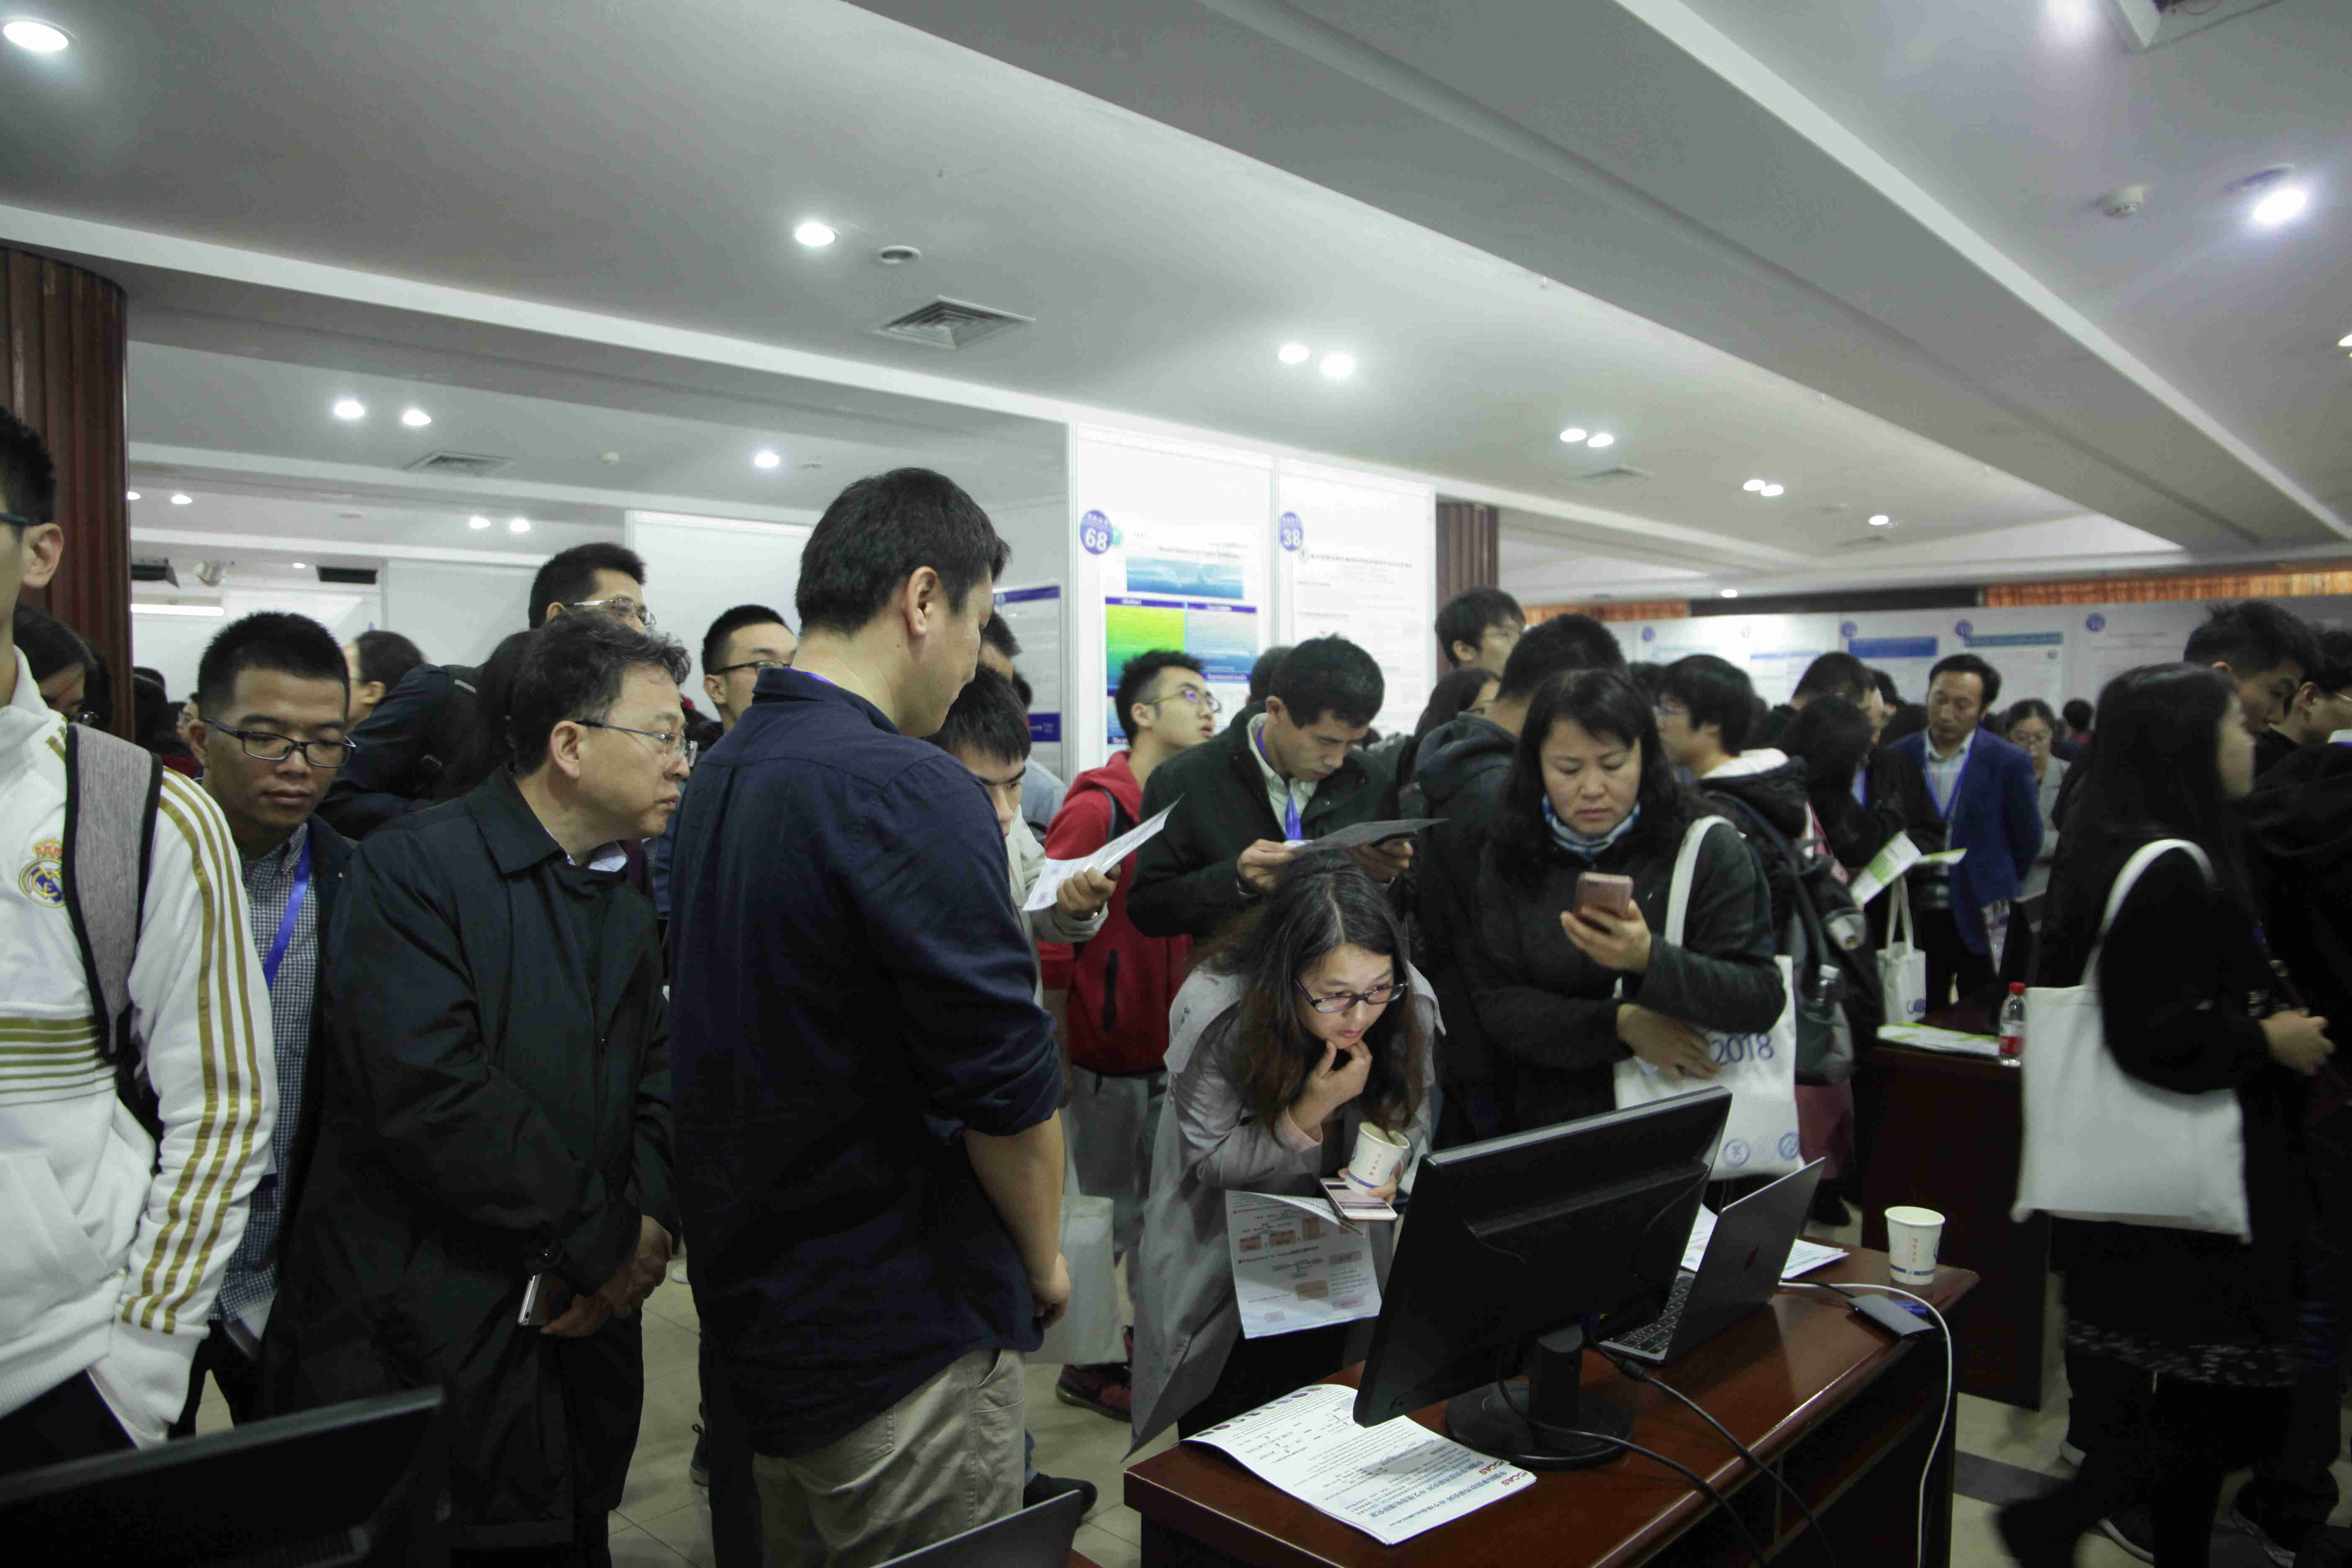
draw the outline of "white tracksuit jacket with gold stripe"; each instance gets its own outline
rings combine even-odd
[[[91,1001],[59,879],[64,826],[63,720],[45,708],[23,655],[16,652],[15,692],[0,712],[0,1416],[87,1370],[120,1423],[141,1446],[160,1442],[184,1403],[190,1366],[224,1270],[240,1238],[252,1190],[267,1167],[276,1098],[268,997],[247,928],[238,855],[219,809],[198,784],[167,769],[163,775],[142,928],[129,982],[134,1025],[163,1121],[161,1150],[118,1100],[112,1068],[98,1058]]]

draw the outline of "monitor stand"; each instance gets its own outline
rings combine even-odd
[[[1580,1325],[1570,1325],[1538,1337],[1524,1385],[1489,1384],[1447,1402],[1446,1430],[1456,1442],[1532,1470],[1556,1470],[1591,1467],[1609,1462],[1627,1451],[1615,1439],[1631,1438],[1632,1418],[1603,1397],[1581,1390],[1585,1335]]]

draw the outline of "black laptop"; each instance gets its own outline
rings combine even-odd
[[[1816,1161],[1724,1208],[1696,1271],[1680,1270],[1662,1315],[1646,1326],[1604,1343],[1607,1348],[1633,1360],[1664,1366],[1770,1300],[1810,1210],[1823,1163]]]
[[[1012,1515],[889,1561],[883,1568],[1066,1568],[1085,1504],[1081,1493],[1066,1492]]]

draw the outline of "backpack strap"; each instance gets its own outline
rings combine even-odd
[[[132,1033],[129,977],[138,948],[163,767],[154,754],[104,732],[79,724],[65,726],[66,801],[62,879],[65,901],[83,963],[100,1055],[116,1069],[118,1095],[148,1131],[160,1136],[160,1115]]]
[[[1670,886],[1664,940],[1678,946],[1684,943],[1687,911],[1692,893],[1697,859],[1706,836],[1717,824],[1738,834],[1738,826],[1728,817],[1710,814],[1693,822],[1686,831],[1676,859]]]
[[[2164,855],[2174,850],[2185,851],[2197,863],[2210,887],[2215,879],[2210,860],[2203,848],[2189,839],[2171,838],[2150,841],[2135,852],[2119,872],[2110,892],[2095,943],[2084,965],[2084,984],[2093,984],[2098,972],[2097,966],[2105,940],[2126,900],[2147,868]]]
[[[1093,787],[1100,792],[1110,803],[1112,816],[1110,830],[1106,842],[1114,841],[1132,830],[1137,824],[1128,814],[1116,794],[1108,790],[1106,786],[1097,784]]]

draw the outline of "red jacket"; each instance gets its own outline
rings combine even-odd
[[[1136,857],[1124,861],[1104,925],[1097,936],[1080,945],[1040,943],[1044,986],[1067,992],[1066,1018],[1073,1058],[1077,1064],[1099,1072],[1133,1073],[1160,1068],[1167,1049],[1169,1009],[1186,973],[1192,939],[1148,937],[1137,931],[1127,914],[1127,897],[1135,874]],[[1122,750],[1100,768],[1081,773],[1073,781],[1049,828],[1045,847],[1049,858],[1074,859],[1091,853],[1141,821],[1141,789]]]

